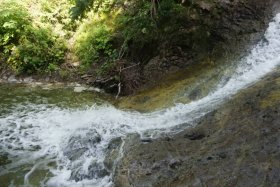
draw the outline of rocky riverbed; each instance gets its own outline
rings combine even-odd
[[[16,76],[4,68],[0,74],[0,99],[0,186],[43,186],[58,187],[65,186],[128,187],[133,186],[137,187],[234,186],[257,186],[278,187],[280,183],[280,76],[280,14],[271,19],[279,11],[280,3],[276,0],[263,1],[259,0],[199,0],[182,2],[190,8],[189,18],[180,31],[174,33],[174,39],[162,44],[155,55],[139,69],[131,71],[134,75],[127,78],[139,78],[143,81],[139,87],[132,86],[133,90],[126,90],[124,81],[124,94],[141,93],[116,100],[95,88],[96,77],[90,74],[83,75],[73,72],[73,79],[62,79],[58,76],[49,75],[45,77],[40,75]],[[99,86],[106,90],[107,84]],[[103,79],[98,79],[100,85]],[[80,83],[91,84],[86,86]]]
[[[192,186],[238,186],[242,187],[247,186],[258,186],[277,187],[280,183],[280,93],[280,70],[274,72],[256,84],[236,95],[228,102],[216,110],[208,114],[198,121],[196,127],[187,129],[173,136],[163,136],[158,139],[147,141],[141,141],[140,137],[136,135],[131,135],[132,138],[127,138],[123,148],[125,154],[117,167],[116,173],[114,179],[116,186],[123,187],[133,186],[137,187]]]

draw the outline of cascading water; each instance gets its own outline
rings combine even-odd
[[[278,14],[270,24],[268,29],[265,34],[265,40],[261,42],[253,48],[250,54],[240,62],[235,72],[228,81],[222,80],[215,90],[202,99],[186,104],[177,104],[173,107],[166,109],[149,113],[143,113],[119,110],[110,105],[96,105],[83,109],[65,109],[53,105],[43,104],[36,104],[20,105],[14,106],[12,112],[7,112],[0,115],[0,152],[6,153],[12,161],[12,163],[6,164],[4,168],[0,166],[0,177],[15,172],[20,169],[24,172],[23,186],[31,186],[30,177],[38,171],[43,171],[50,174],[44,180],[40,181],[41,186],[61,187],[66,186],[112,186],[112,174],[106,170],[103,163],[105,158],[108,145],[112,139],[119,137],[124,137],[130,133],[135,133],[144,134],[148,131],[151,136],[155,136],[157,131],[169,131],[171,128],[184,123],[189,123],[209,112],[240,90],[248,86],[270,72],[280,64],[280,14]],[[12,179],[9,186],[13,186],[14,183]],[[23,168],[29,168],[25,171]]]

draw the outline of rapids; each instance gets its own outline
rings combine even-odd
[[[251,85],[280,65],[280,14],[278,14],[270,24],[265,34],[263,41],[253,47],[250,53],[240,61],[234,73],[229,78],[226,74],[208,95],[198,100],[186,104],[178,103],[169,108],[147,113],[133,111],[121,110],[105,102],[98,100],[92,105],[87,102],[82,106],[66,107],[46,99],[40,94],[35,95],[28,92],[24,95],[9,97],[1,96],[0,111],[0,180],[2,184],[13,186],[47,186],[51,187],[76,186],[84,186],[108,187],[113,185],[112,177],[113,173],[105,168],[104,163],[107,148],[111,140],[118,137],[125,139],[127,134],[138,133],[143,137],[149,137],[154,138],[162,133],[178,132],[181,128],[186,128],[190,125],[195,125],[195,120],[216,108],[239,91]],[[22,97],[24,101],[18,102],[17,97]],[[61,91],[56,90],[56,96]],[[119,156],[123,155],[120,150]],[[3,84],[0,88],[4,88]]]

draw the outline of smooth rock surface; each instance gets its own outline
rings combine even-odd
[[[194,128],[187,129],[171,138],[162,137],[149,143],[140,142],[140,138],[128,139],[123,149],[124,155],[117,167],[117,172],[115,173],[114,180],[117,187],[127,187],[131,186],[138,187],[170,187],[205,186],[212,187],[223,186],[248,187],[259,186],[276,187],[280,185],[280,75],[280,71],[276,71],[260,81],[256,84],[242,91],[221,107],[203,117]]]

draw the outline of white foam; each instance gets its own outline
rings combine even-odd
[[[81,167],[82,172],[87,173],[92,160],[101,165],[105,157],[105,149],[111,139],[116,137],[123,136],[129,133],[142,133],[147,130],[158,129],[167,129],[183,123],[190,122],[200,117],[208,112],[240,90],[252,84],[271,71],[280,64],[280,14],[278,14],[270,25],[265,35],[266,42],[260,42],[257,46],[253,48],[250,54],[240,62],[235,74],[226,82],[222,80],[217,89],[202,99],[186,104],[178,104],[171,108],[146,114],[119,110],[109,105],[99,106],[95,105],[86,109],[62,109],[58,107],[49,107],[45,105],[26,105],[24,110],[20,107],[12,114],[0,118],[0,142],[4,151],[12,155],[19,156],[18,162],[11,164],[10,169],[24,163],[32,163],[33,160],[38,160],[43,159],[51,161],[56,160],[58,167],[49,169],[55,176],[48,180],[47,185],[52,187],[75,186],[75,187],[82,186],[112,186],[111,176],[93,179],[85,179],[78,182],[70,180],[71,171],[77,167]],[[63,153],[63,151],[67,145],[70,138],[78,134],[83,136],[89,131],[95,129],[101,136],[101,142],[84,153],[81,158],[71,162]],[[25,175],[25,182],[29,184],[29,177],[36,168],[35,168]],[[42,149],[34,150],[35,146],[40,146]],[[0,175],[8,171],[9,167],[6,171],[1,171]]]

